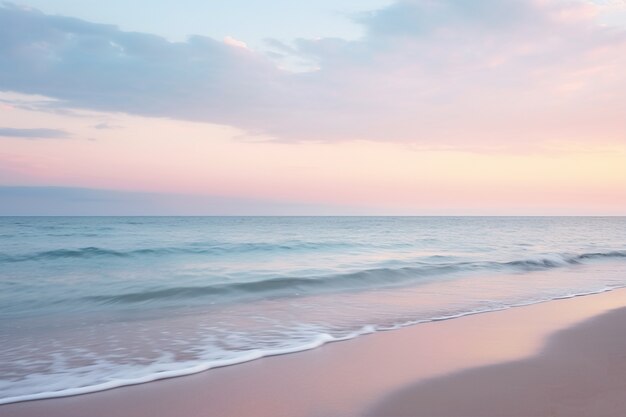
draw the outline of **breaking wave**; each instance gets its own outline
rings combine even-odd
[[[223,283],[200,286],[182,286],[110,295],[88,296],[84,299],[103,303],[142,303],[159,300],[195,298],[214,296],[218,296],[219,300],[230,300],[240,298],[273,297],[309,295],[340,291],[367,290],[414,284],[428,281],[430,277],[477,272],[530,272],[577,265],[589,260],[615,258],[626,258],[626,251],[609,251],[611,252],[588,253],[573,255],[555,255],[531,259],[503,262],[463,262],[440,264],[423,264],[398,268],[375,268],[349,273],[312,277],[277,277],[256,281]]]

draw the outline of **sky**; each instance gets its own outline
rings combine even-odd
[[[0,3],[0,215],[586,215],[626,215],[626,0],[358,0],[304,2],[236,0],[230,1],[145,1],[32,0]]]

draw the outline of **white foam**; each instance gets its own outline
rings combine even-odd
[[[478,314],[498,311],[552,301],[602,293],[621,288],[626,286],[611,286],[587,292],[573,293],[525,302],[469,311],[412,321],[407,321],[391,326],[366,325],[356,331],[341,337],[336,337],[326,333],[317,334],[310,342],[278,349],[256,350],[251,350],[235,357],[224,359],[198,362],[181,368],[181,363],[157,364],[162,368],[172,367],[169,369],[164,369],[138,377],[130,378],[117,378],[103,383],[36,393],[0,398],[0,405],[4,404],[28,401],[72,396],[102,391],[125,386],[141,384],[158,380],[194,374],[216,368],[244,363],[265,357],[289,354],[314,349],[332,342],[344,341],[375,332],[394,330],[422,323],[447,320]],[[147,366],[142,369],[147,372],[151,366]]]

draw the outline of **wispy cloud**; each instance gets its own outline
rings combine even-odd
[[[119,128],[119,126],[113,125],[108,122],[100,122],[92,127],[98,130],[106,130],[115,129]]]
[[[69,133],[63,130],[58,129],[38,128],[28,128],[24,129],[20,128],[16,128],[0,127],[0,137],[20,138],[27,139],[53,139],[66,138],[71,137]]]
[[[265,199],[241,198],[207,195],[191,195],[167,193],[154,193],[71,187],[33,186],[0,186],[0,199],[3,203],[0,207],[0,215],[209,215],[275,215],[288,214],[292,215],[329,214],[362,214],[365,209],[338,205],[307,204]]]
[[[626,31],[618,27],[604,27],[596,18],[597,8],[586,1],[490,0],[398,0],[388,7],[354,17],[367,34],[355,42],[336,38],[300,39],[279,52],[288,59],[309,61],[312,71],[294,72],[280,68],[274,61],[229,39],[225,42],[195,35],[184,42],[171,42],[154,35],[122,31],[116,27],[7,6],[0,8],[0,55],[0,89],[57,98],[48,105],[54,108],[84,108],[223,124],[288,141],[331,141],[353,139],[411,142],[433,147],[497,148],[557,141],[625,141]]]

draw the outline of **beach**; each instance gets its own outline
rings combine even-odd
[[[303,352],[270,357],[193,375],[72,397],[0,405],[0,415],[13,417],[142,416],[239,416],[459,416],[621,416],[626,408],[626,367],[623,360],[626,354],[626,290],[616,290],[604,293],[553,301],[453,319],[420,324],[392,331],[381,332]]]
[[[626,417],[626,73],[626,0],[327,0],[303,2],[137,0],[133,1],[0,0],[0,417],[549,417]]]

